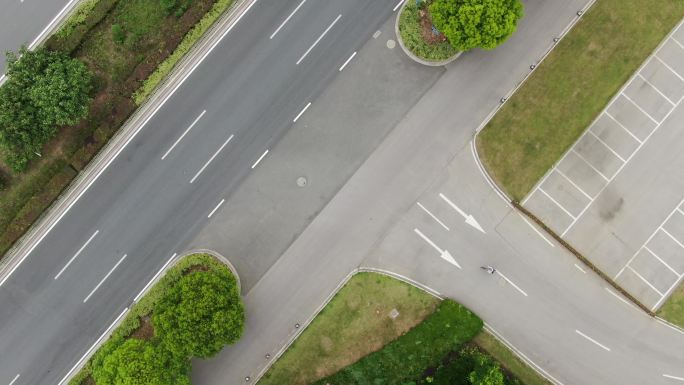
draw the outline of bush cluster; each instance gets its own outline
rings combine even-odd
[[[435,370],[434,374],[427,376],[417,382],[409,382],[402,385],[510,385],[522,385],[517,379],[505,376],[499,364],[492,357],[473,347],[467,346],[459,351],[456,357],[442,364]]]
[[[16,171],[23,170],[30,159],[40,155],[43,145],[56,135],[58,126],[75,124],[87,115],[90,99],[89,94],[92,76],[85,64],[62,53],[41,48],[32,52],[23,46],[18,53],[7,52],[7,82],[0,87],[0,144],[7,150],[6,163]]]
[[[235,278],[229,270],[209,255],[201,254],[187,257],[168,272],[134,308],[129,316],[92,358],[89,367],[96,385],[189,385],[190,358],[195,357],[207,358],[216,355],[224,345],[235,343],[242,334],[244,326],[244,311]],[[150,316],[155,335],[148,339],[137,339],[130,336],[141,324],[140,318]]]
[[[458,349],[481,331],[483,324],[482,320],[465,307],[451,300],[443,300],[436,311],[420,324],[382,349],[370,354],[353,364],[330,376],[317,381],[315,385],[333,384],[338,385],[395,384],[406,384],[421,378],[425,369],[431,367],[437,367],[443,358],[450,352]]]

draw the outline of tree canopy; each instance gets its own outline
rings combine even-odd
[[[87,115],[91,85],[91,74],[83,63],[60,52],[50,51],[42,48],[32,51],[23,48],[17,53],[7,52],[7,81],[0,88],[0,144],[8,150],[7,163],[17,171],[23,169],[29,160],[41,152],[41,147],[57,133],[57,126],[75,124]]]
[[[160,345],[154,345],[146,341],[131,338],[119,343],[111,343],[106,346],[110,349],[104,349],[98,353],[94,359],[92,367],[92,376],[97,385],[190,385],[189,372],[189,360],[175,358],[171,352],[165,349]]]
[[[195,271],[184,275],[166,294],[160,301],[153,314],[155,333],[174,354],[207,358],[217,353],[225,345],[234,343],[242,334],[244,326],[244,311],[239,295],[235,279],[231,274],[214,271]]]
[[[437,29],[443,33],[454,48],[465,51],[478,47],[485,49],[493,49],[505,41],[516,29],[518,20],[523,16],[523,7],[519,0],[434,0],[429,6],[429,10],[433,23]]]

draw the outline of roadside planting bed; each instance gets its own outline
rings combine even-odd
[[[86,0],[62,28],[45,43],[46,49],[64,52],[83,62],[94,75],[92,98],[87,118],[76,125],[59,128],[58,133],[29,164],[25,170],[16,173],[0,160],[0,253],[5,253],[29,228],[117,131],[140,103],[146,99],[155,87],[172,69],[176,63],[233,2],[233,0],[189,0],[163,1],[165,8],[160,0]],[[0,158],[5,158],[5,150],[0,149]],[[152,79],[145,81],[153,74]]]
[[[193,254],[183,258],[167,271],[163,276],[130,310],[125,318],[103,345],[99,347],[80,372],[71,379],[68,385],[124,383],[165,383],[189,384],[190,358],[195,357],[206,358],[214,355],[224,346],[238,340],[244,328],[244,311],[235,277],[228,267],[209,254]]]

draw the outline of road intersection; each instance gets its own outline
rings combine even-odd
[[[244,338],[212,360],[194,362],[193,379],[196,384],[241,384],[260,375],[281,348],[306,324],[349,272],[361,266],[391,270],[427,285],[475,310],[500,335],[558,384],[669,384],[681,377],[684,335],[634,309],[600,280],[511,209],[487,183],[473,157],[472,135],[506,94],[520,82],[587,1],[526,1],[526,15],[516,36],[494,52],[470,52],[445,68],[421,68],[392,46],[394,1],[356,2],[283,1],[273,4],[258,0],[228,34],[154,115],[7,279],[0,286],[0,350],[16,352],[0,362],[0,384],[57,384],[173,254],[197,247],[216,249],[238,268],[249,321]],[[488,263],[500,271],[491,277],[478,268]]]

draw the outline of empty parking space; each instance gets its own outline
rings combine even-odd
[[[684,133],[680,123],[684,114],[684,107],[679,108],[684,92],[684,46],[676,39],[684,39],[684,29],[680,26],[672,35],[667,37],[656,51],[630,79],[585,132],[524,200],[523,205],[538,216],[552,229],[565,238],[645,304],[656,309],[682,279],[684,271],[684,210],[675,202],[684,197],[684,156],[678,156],[684,143]]]

